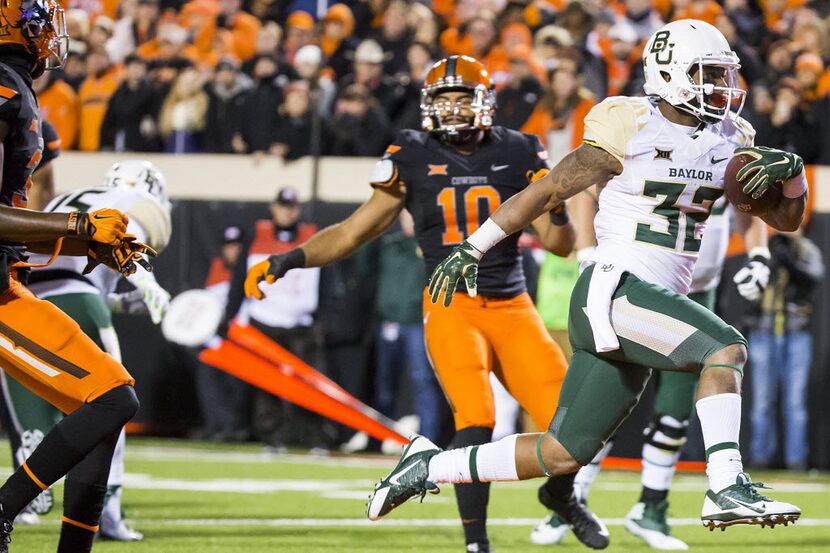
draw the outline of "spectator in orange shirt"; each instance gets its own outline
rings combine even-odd
[[[294,56],[299,49],[304,46],[315,42],[315,22],[311,15],[303,11],[295,11],[289,15],[286,21],[286,32],[285,39],[283,43],[283,51],[289,63],[293,63]]]
[[[33,88],[38,97],[39,109],[42,118],[50,121],[54,126],[61,141],[62,149],[73,149],[78,131],[79,106],[77,95],[70,85],[63,81],[54,77],[52,72],[48,71],[33,82]]]
[[[816,54],[811,52],[805,52],[796,57],[795,66],[795,76],[803,90],[803,99],[807,102],[812,102],[826,95],[828,91],[828,80],[825,74],[825,68],[824,63],[820,57]]]
[[[169,22],[160,25],[156,38],[145,43],[136,50],[136,54],[149,61],[161,64],[177,63],[183,59],[193,62],[198,61],[199,55],[194,46],[188,43],[188,31],[175,23]]]
[[[108,101],[120,84],[122,71],[120,67],[112,64],[105,50],[90,51],[87,55],[87,76],[80,88],[78,95],[80,106],[80,129],[77,148],[82,151],[98,151],[100,144],[100,134],[101,124],[106,112]]]
[[[351,72],[352,67],[351,58],[359,43],[358,39],[352,35],[354,28],[354,17],[350,9],[347,5],[339,3],[331,6],[322,21],[322,30],[320,44],[327,65],[334,74],[334,79],[339,80]]]
[[[696,19],[704,21],[710,24],[715,25],[716,18],[723,13],[723,9],[718,3],[713,0],[682,0],[682,2],[674,1],[675,9],[673,15],[672,20],[689,19]],[[682,4],[682,7],[677,6]]]
[[[192,0],[182,7],[180,19],[181,25],[189,32],[189,38],[196,55],[195,59],[200,65],[213,67],[226,49],[217,33],[216,22],[220,7],[212,0]]]
[[[216,22],[220,35],[225,35],[230,47],[230,52],[241,61],[249,59],[254,55],[256,47],[256,38],[261,26],[260,21],[252,15],[241,11],[241,0],[221,0],[220,5],[221,10],[218,15]]]
[[[550,163],[555,164],[569,152],[579,146],[582,142],[584,130],[584,118],[597,101],[587,88],[581,86],[580,78],[570,66],[563,66],[552,71],[543,97],[521,130],[526,133],[535,134],[548,149]]]
[[[159,21],[159,7],[158,0],[138,0],[131,16],[123,17],[116,22],[112,37],[107,44],[107,48],[113,61],[120,64],[128,55],[133,53],[142,45],[152,40],[156,37]]]

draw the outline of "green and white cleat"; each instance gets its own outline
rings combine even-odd
[[[371,520],[379,520],[391,511],[413,497],[420,496],[422,501],[427,492],[437,494],[440,490],[435,484],[427,480],[429,460],[442,450],[425,437],[417,436],[412,437],[404,449],[400,460],[394,469],[376,485],[367,505],[367,517]]]
[[[774,500],[759,493],[756,489],[769,489],[761,483],[752,483],[748,474],[740,473],[736,479],[736,483],[717,493],[707,490],[701,516],[702,524],[712,530],[719,528],[724,531],[727,526],[739,524],[747,524],[773,527],[777,524],[787,525],[796,521],[801,516],[801,509],[791,504]]]
[[[629,532],[645,541],[651,548],[661,550],[688,550],[688,544],[671,535],[670,529],[666,519],[668,503],[665,499],[659,502],[653,503],[638,502],[631,509],[625,518],[625,527]]]
[[[561,542],[570,529],[570,527],[556,512],[551,511],[549,515],[542,520],[532,531],[530,537],[532,543],[538,545],[555,545]]]

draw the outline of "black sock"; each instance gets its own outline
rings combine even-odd
[[[668,490],[656,490],[643,486],[640,497],[639,502],[648,503],[657,503],[667,498],[668,494]]]
[[[574,493],[574,483],[576,472],[574,473],[559,475],[548,478],[540,487],[538,493],[539,501],[547,508],[558,512],[570,499]]]
[[[93,401],[82,406],[67,416],[51,430],[27,460],[26,465],[34,476],[44,485],[50,486],[86,457],[102,440],[109,439],[134,415],[138,407],[138,401],[132,387],[124,385],[111,390]],[[22,467],[0,487],[0,502],[3,506],[5,517],[12,519],[42,491],[41,487],[35,484]]]
[[[57,553],[87,553],[91,551],[94,538],[97,531],[107,489],[106,484],[90,484],[67,479],[64,492],[64,513]]]
[[[454,485],[459,512],[464,530],[466,543],[472,543],[489,544],[486,525],[490,486],[490,482],[476,482],[478,483],[458,484]],[[458,430],[453,441],[456,448],[478,445],[490,442],[492,437],[492,429],[484,427],[470,427]]]
[[[58,553],[86,553],[90,551],[99,523],[108,489],[107,482],[113,455],[120,432],[120,430],[100,442],[84,459],[73,467],[67,475],[64,493],[64,515],[59,544]]]

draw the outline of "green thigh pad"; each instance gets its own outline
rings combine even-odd
[[[598,354],[605,359],[664,370],[687,371],[698,373],[709,356],[730,344],[747,344],[741,334],[710,311],[686,297],[659,286],[645,282],[629,273],[624,273],[614,294],[611,310],[613,324],[621,347],[614,351]],[[593,334],[585,310],[590,280],[594,266],[589,266],[581,275],[574,289],[570,304],[569,330],[571,341],[575,348],[593,352],[595,348]]]
[[[588,464],[634,408],[648,381],[652,369],[641,366],[608,360],[584,350],[576,350],[574,354],[565,377],[560,395],[559,404],[550,426],[549,430],[578,463],[584,465]]]

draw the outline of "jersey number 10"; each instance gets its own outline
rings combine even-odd
[[[442,209],[445,229],[442,235],[442,245],[446,246],[459,244],[478,229],[483,219],[485,220],[500,204],[500,197],[496,189],[488,185],[472,186],[462,193],[460,189],[453,187],[447,187],[441,190],[437,197],[437,203]],[[482,205],[485,205],[485,210],[481,210]],[[460,213],[458,207],[459,202],[461,208]],[[466,228],[462,228],[462,221]]]

